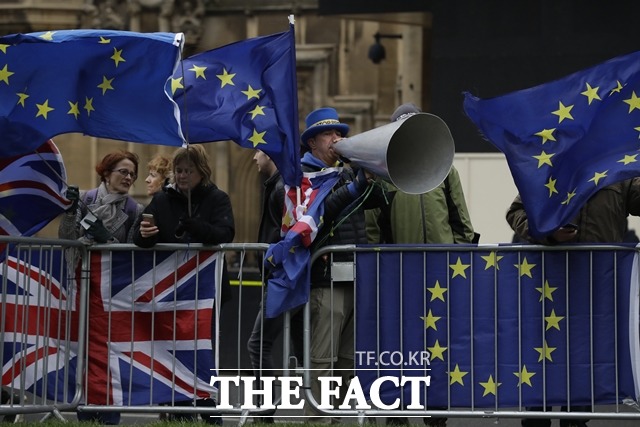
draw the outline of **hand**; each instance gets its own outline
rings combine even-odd
[[[159,228],[155,225],[153,225],[149,222],[145,220],[142,220],[140,224],[140,234],[143,238],[147,238],[155,235],[159,233]]]
[[[202,232],[204,224],[200,219],[181,217],[175,232],[176,237],[181,238],[183,237],[185,232],[187,232],[192,236],[196,236],[203,233]]]
[[[77,209],[79,201],[80,196],[79,187],[75,186],[68,186],[66,191],[65,193],[65,197],[73,203],[70,206],[67,210],[69,212],[75,212]]]
[[[577,229],[573,228],[567,228],[561,227],[553,233],[552,237],[555,241],[559,243],[563,243],[574,239],[577,235]]]
[[[100,219],[97,219],[94,221],[87,220],[86,222],[91,226],[86,230],[86,234],[90,235],[98,243],[107,243],[112,236],[110,232],[106,229]]]

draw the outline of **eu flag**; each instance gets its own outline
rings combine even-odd
[[[633,247],[616,249],[598,248],[557,251],[490,249],[467,250],[457,247],[453,250],[442,249],[386,252],[358,252],[356,263],[356,365],[361,383],[367,387],[379,376],[431,376],[430,386],[421,388],[420,403],[430,408],[449,407],[506,408],[551,405],[582,405],[619,403],[628,396],[637,401],[640,385],[637,352],[639,346],[637,253]],[[412,398],[410,389],[401,390],[388,385],[381,392],[383,402],[389,403],[399,397],[407,404]]]
[[[491,99],[480,99],[465,92],[464,110],[486,138],[505,154],[515,183],[521,195],[528,217],[531,235],[540,238],[551,233],[574,217],[590,196],[603,187],[639,175],[638,148],[640,133],[640,52],[615,58],[601,64],[558,80]]]
[[[148,34],[120,31],[94,30],[65,30],[11,35],[0,37],[0,133],[3,139],[0,149],[0,157],[7,157],[32,151],[53,136],[64,133],[77,132],[93,136],[135,142],[179,146],[184,143],[178,119],[179,110],[165,89],[165,84],[171,77],[180,57],[182,34],[158,33]]]
[[[176,72],[171,84],[171,90],[182,113],[182,122],[186,138],[192,143],[232,140],[243,147],[262,150],[274,161],[287,185],[298,186],[302,177],[299,155],[299,140],[294,28],[291,24],[289,31],[241,41],[195,55],[184,60],[181,69]]]

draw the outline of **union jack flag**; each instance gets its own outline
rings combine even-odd
[[[223,255],[209,251],[120,251],[90,252],[90,281],[87,331],[86,374],[83,380],[87,404],[108,405],[146,405],[209,398],[216,390],[209,384],[217,358],[212,350],[212,321],[216,283],[222,276]],[[3,316],[0,320],[0,336],[2,384],[59,402],[70,402],[75,393],[76,369],[78,360],[79,298],[75,279],[67,273],[63,251],[59,249],[44,253],[40,249],[21,252],[6,259],[0,266],[0,306]]]
[[[40,230],[70,206],[71,202],[65,198],[67,176],[62,157],[56,146],[52,140],[48,140],[34,152],[23,155],[6,158],[0,158],[0,235],[19,236],[31,236]],[[0,253],[5,246],[0,244]]]
[[[75,375],[78,339],[78,316],[77,312],[78,296],[75,282],[67,280],[62,250],[56,248],[40,249],[36,251],[14,251],[0,266],[0,306],[3,316],[0,320],[0,341],[1,345],[0,362],[2,369],[2,385],[21,390],[58,402],[70,403],[75,393]]]
[[[323,224],[324,201],[326,197],[340,178],[341,168],[328,168],[318,172],[304,173],[300,187],[301,201],[297,200],[297,189],[285,184],[285,208],[281,233],[285,237],[279,242],[271,245],[265,255],[265,266],[271,270],[271,276],[268,282],[268,287],[265,314],[267,318],[273,318],[284,312],[307,302],[310,284],[308,275],[309,271],[310,252],[309,248],[315,239]]]
[[[212,397],[216,389],[208,384],[214,372],[215,362],[212,347],[212,319],[216,289],[215,280],[221,278],[223,261],[220,254],[209,251],[178,251],[174,252],[130,251],[118,252],[91,252],[88,342],[87,403],[103,405],[135,405],[156,404]]]

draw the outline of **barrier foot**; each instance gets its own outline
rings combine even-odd
[[[366,419],[365,413],[363,411],[359,411],[358,413],[357,422],[358,420],[358,425],[362,427],[363,426],[364,426]]]
[[[54,417],[58,420],[67,423],[68,421],[62,415],[59,410],[55,409],[54,410],[50,412],[45,414],[40,420],[39,422],[44,422],[49,419],[49,418]]]
[[[238,423],[238,427],[242,427],[245,423],[246,424],[248,417],[250,413],[249,410],[243,410],[240,417],[239,418]]]

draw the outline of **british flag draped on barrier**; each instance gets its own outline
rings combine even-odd
[[[366,390],[379,376],[431,376],[430,386],[420,389],[420,403],[432,407],[459,407],[498,408],[551,405],[582,405],[619,403],[628,398],[640,399],[640,372],[638,255],[632,248],[615,250],[592,250],[576,248],[570,251],[528,251],[486,250],[468,251],[364,252],[357,255],[356,362],[360,381]],[[400,397],[406,405],[412,400],[409,385],[402,392],[387,382],[379,393],[386,404]],[[395,358],[380,360],[378,356],[393,354]]]
[[[92,252],[90,256],[90,271],[86,392],[86,403],[100,405],[143,405],[210,397],[215,390],[209,383],[214,367],[211,330],[216,280],[221,274],[222,255],[211,251],[153,251]],[[76,281],[66,281],[63,254],[59,249],[44,260],[37,260],[28,250],[8,259],[6,263],[14,269],[1,268],[3,297],[2,384],[54,399],[59,390],[68,390],[65,399],[73,397],[77,354],[78,299],[75,292]],[[66,303],[65,317],[49,308],[59,301]],[[57,351],[71,348],[67,359],[51,361]],[[36,287],[43,277],[49,278],[44,292]],[[30,311],[27,315],[20,305],[27,299]],[[57,378],[61,387],[51,388],[52,378]],[[46,316],[37,316],[41,312],[52,313]]]

